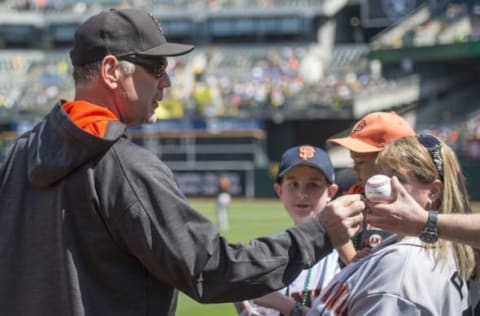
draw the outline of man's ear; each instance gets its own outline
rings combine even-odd
[[[274,190],[279,198],[281,198],[282,192],[281,184],[277,182],[275,182],[273,186]]]
[[[100,75],[104,83],[111,89],[115,89],[118,87],[118,83],[120,76],[119,66],[119,62],[115,56],[111,55],[106,55],[103,59],[100,66],[101,67],[100,71]]]

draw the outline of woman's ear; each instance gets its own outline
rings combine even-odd
[[[429,196],[431,200],[431,204],[435,206],[436,207],[438,207],[442,197],[443,188],[443,184],[440,180],[436,179],[432,184]]]

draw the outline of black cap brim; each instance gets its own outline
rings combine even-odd
[[[170,56],[170,57],[183,55],[188,53],[195,49],[193,45],[182,44],[176,43],[167,43],[169,42],[163,44],[144,51],[139,52],[136,54],[144,57],[153,58],[163,56]]]

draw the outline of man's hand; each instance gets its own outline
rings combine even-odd
[[[390,232],[398,233],[402,235],[419,236],[427,223],[428,213],[423,207],[418,204],[415,200],[405,189],[399,181],[397,177],[392,177],[392,201],[388,203],[366,203],[369,211],[364,214],[366,222],[374,226]]]
[[[360,229],[363,218],[362,212],[366,207],[361,195],[357,194],[353,195],[343,195],[334,200],[329,202],[322,211],[319,212],[318,217],[320,223],[326,230],[333,245],[336,247],[343,245],[350,241],[350,238]]]

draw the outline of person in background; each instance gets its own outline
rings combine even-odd
[[[217,224],[220,231],[229,231],[228,212],[228,207],[231,202],[231,196],[230,192],[231,188],[231,180],[225,175],[221,175],[218,180],[219,184],[218,186],[219,190],[216,199],[216,204]]]
[[[294,224],[298,225],[322,211],[326,205],[337,193],[338,187],[335,183],[335,175],[333,166],[327,153],[320,148],[308,145],[303,145],[290,148],[283,154],[274,186],[274,190],[282,203],[284,208]],[[240,315],[245,316],[259,315],[266,316],[277,316],[281,315],[294,316],[300,316],[305,315],[314,299],[319,295],[334,275],[340,271],[339,258],[338,254],[334,251],[315,265],[302,271],[298,277],[285,288],[254,300],[235,303]]]
[[[366,256],[344,268],[332,281],[314,304],[308,316],[345,315],[353,316],[368,315],[416,315],[451,316],[472,315],[472,308],[479,299],[477,292],[471,290],[467,283],[478,271],[479,267],[472,247],[463,244],[439,239],[432,226],[419,237],[408,237],[401,235],[393,235],[389,237]],[[400,181],[407,192],[422,208],[428,210],[429,223],[435,223],[438,214],[450,213],[467,214],[471,212],[465,181],[455,154],[450,147],[432,135],[407,136],[387,144],[377,157],[376,166],[379,172]],[[369,206],[375,205],[373,201],[366,201]]]
[[[193,46],[168,42],[158,20],[146,11],[133,9],[113,9],[93,15],[78,26],[70,54],[75,85],[74,101],[60,100],[40,122],[16,140],[0,170],[0,298],[1,314],[8,316],[53,315],[88,316],[175,315],[178,289],[199,302],[232,302],[263,295],[288,285],[303,271],[331,253],[333,246],[345,243],[358,229],[363,217],[361,210],[366,206],[359,195],[343,197],[329,203],[319,215],[270,238],[259,238],[247,244],[229,244],[212,223],[192,208],[179,188],[172,172],[155,154],[131,142],[126,135],[126,128],[155,121],[154,111],[170,83],[167,57],[187,54]]]
[[[367,179],[376,174],[375,161],[378,154],[386,144],[402,137],[415,135],[415,132],[406,120],[395,112],[373,112],[366,115],[354,124],[349,136],[341,138],[329,138],[327,142],[339,145],[349,150],[353,163],[353,168],[357,176],[357,182],[349,188],[346,194],[364,194],[364,186]],[[344,249],[337,249],[339,252],[344,262],[348,263],[353,259],[356,254],[356,250],[374,246],[381,242],[381,241],[390,234],[365,223],[360,233],[353,238],[353,244],[347,244]]]

